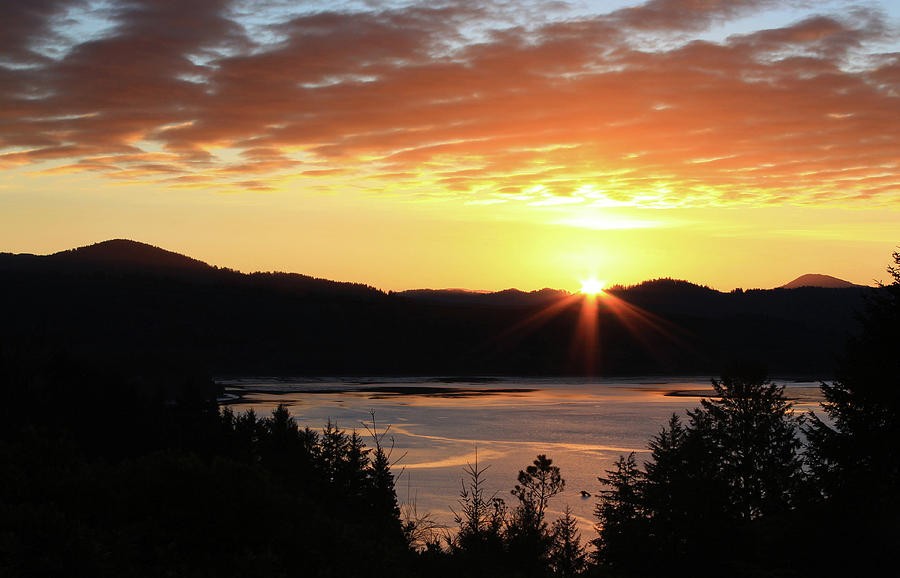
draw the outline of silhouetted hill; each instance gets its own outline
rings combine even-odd
[[[382,293],[373,287],[356,283],[338,282],[294,273],[274,272],[257,272],[245,274],[229,269],[212,266],[202,261],[148,244],[124,239],[117,239],[102,242],[45,256],[22,254],[0,253],[0,270],[24,272],[46,275],[98,275],[103,278],[117,278],[123,275],[137,275],[142,277],[160,275],[174,282],[189,280],[193,283],[210,284],[235,284],[303,294],[320,293],[365,296]]]
[[[782,286],[780,288],[791,289],[805,287],[838,288],[847,288],[858,287],[857,285],[841,279],[827,275],[819,274],[805,274]]]
[[[626,290],[630,292],[639,292],[650,293],[652,292],[674,294],[672,293],[688,294],[715,293],[716,291],[707,286],[696,284],[683,280],[668,278],[660,278],[649,280],[627,287],[617,286],[616,289],[620,290]]]
[[[123,239],[115,239],[73,249],[59,252],[49,256],[53,260],[60,262],[88,264],[137,268],[149,268],[195,270],[208,270],[213,268],[207,263],[170,251],[151,245],[135,241]]]
[[[517,289],[508,289],[496,292],[470,291],[459,289],[446,289],[442,290],[424,289],[410,290],[398,292],[397,295],[407,298],[424,301],[463,304],[473,304],[490,305],[504,307],[511,307],[544,303],[561,298],[569,294],[563,291],[545,288],[544,289],[528,292],[524,292]]]
[[[595,303],[597,346],[589,363],[585,353],[586,303],[580,295],[547,289],[527,293],[513,289],[492,293],[422,290],[387,294],[365,285],[337,282],[289,273],[243,273],[208,265],[188,257],[132,241],[112,241],[50,256],[0,254],[0,348],[29,342],[107,363],[143,367],[149,372],[183,368],[214,374],[373,375],[429,375],[714,374],[734,358],[761,360],[779,374],[830,375],[833,358],[856,323],[854,313],[873,288],[804,288],[721,292],[684,281],[661,278],[630,287],[613,287]]]

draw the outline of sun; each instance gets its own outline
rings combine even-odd
[[[591,278],[587,280],[582,280],[582,285],[580,289],[580,293],[587,295],[595,296],[602,293],[605,285],[605,281],[600,281],[595,278]]]

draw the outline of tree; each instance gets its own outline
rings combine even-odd
[[[577,527],[577,520],[573,515],[570,507],[566,505],[562,517],[553,522],[551,533],[552,542],[549,556],[550,566],[556,576],[563,578],[571,578],[581,574],[587,565],[587,556],[585,548],[581,543],[581,539]]]
[[[505,502],[495,494],[488,497],[485,488],[485,471],[489,468],[478,466],[477,451],[474,464],[467,464],[464,471],[468,478],[468,483],[461,481],[461,488],[458,503],[460,508],[458,512],[451,508],[458,529],[454,537],[447,536],[447,540],[451,555],[458,568],[458,574],[469,576],[494,576],[501,575],[508,570],[506,553],[504,547],[502,530],[506,521],[507,513]]]
[[[651,454],[639,483],[639,503],[643,514],[642,525],[632,526],[631,530],[642,532],[646,538],[636,545],[632,534],[625,543],[632,555],[640,560],[631,566],[632,573],[650,575],[660,574],[673,564],[682,564],[701,555],[709,566],[715,566],[714,559],[720,554],[734,523],[730,484],[721,471],[721,461],[712,434],[712,418],[705,412],[699,409],[689,413],[689,421],[686,427],[674,413],[668,423],[649,443]],[[735,550],[733,542],[728,548]]]
[[[826,492],[839,492],[861,483],[867,486],[873,482],[896,489],[900,478],[900,450],[896,441],[900,438],[900,331],[900,250],[892,253],[894,264],[886,269],[894,279],[890,285],[881,285],[875,296],[869,299],[865,312],[860,317],[860,333],[849,340],[834,381],[820,385],[826,400],[822,406],[831,424],[812,414],[810,426],[805,430],[810,442],[810,455],[813,466],[826,483]]]
[[[392,522],[400,519],[400,510],[396,496],[395,487],[395,478],[391,469],[391,456],[393,452],[393,438],[391,438],[391,446],[387,450],[382,442],[390,430],[390,426],[379,432],[376,420],[375,411],[370,412],[371,418],[371,425],[366,427],[375,444],[375,451],[368,472],[368,476],[372,492],[372,506],[375,512],[389,517]]]
[[[540,454],[524,471],[520,470],[518,477],[518,483],[511,492],[519,501],[519,507],[523,510],[528,512],[528,516],[538,523],[543,521],[546,508],[550,499],[562,491],[565,486],[565,481],[561,476],[559,466],[552,466],[552,459],[547,458],[545,454]]]
[[[485,481],[484,473],[490,466],[478,467],[477,450],[474,464],[467,464],[463,471],[468,477],[468,484],[462,481],[459,500],[460,512],[453,511],[458,530],[450,545],[452,549],[473,551],[499,548],[501,541],[501,532],[505,520],[506,510],[505,502],[494,495],[488,498],[484,487]]]
[[[647,534],[652,537],[652,545],[647,549],[659,563],[687,558],[693,544],[713,542],[719,528],[727,523],[728,510],[722,506],[730,503],[728,483],[719,474],[717,462],[710,438],[706,433],[710,429],[708,415],[697,411],[691,418],[688,427],[684,426],[678,416],[673,414],[668,423],[650,442],[651,457],[646,464],[641,486],[641,502],[647,513]]]
[[[809,530],[818,547],[829,552],[830,563],[855,564],[857,573],[876,575],[894,571],[892,559],[883,554],[900,550],[900,537],[896,523],[900,515],[900,450],[896,441],[900,438],[900,250],[892,254],[894,264],[886,268],[893,280],[889,285],[881,285],[867,303],[866,309],[860,316],[860,332],[848,341],[833,382],[820,385],[826,400],[822,405],[828,421],[813,415],[805,432],[809,440],[809,462],[821,485],[824,502],[807,517],[821,522]],[[822,527],[835,528],[827,533]]]
[[[565,481],[561,476],[559,466],[552,466],[552,460],[541,454],[524,470],[519,471],[517,483],[511,493],[519,501],[507,523],[506,534],[507,546],[514,561],[526,572],[537,574],[547,567],[551,538],[545,519],[545,513],[549,500],[564,489]]]
[[[706,436],[718,470],[717,475],[728,485],[731,510],[737,519],[750,520],[765,514],[787,511],[802,477],[802,463],[799,451],[801,445],[798,435],[801,418],[792,415],[793,404],[784,397],[784,386],[778,386],[769,381],[764,370],[758,366],[743,366],[724,374],[720,380],[711,380],[717,396],[701,400],[701,408],[688,413],[692,420],[692,434]]]
[[[759,367],[741,366],[712,381],[716,396],[701,400],[701,406],[688,412],[689,421],[685,427],[676,415],[650,442],[651,456],[641,472],[632,455],[620,458],[602,481],[609,489],[603,491],[595,513],[598,519],[597,559],[602,564],[627,575],[657,575],[665,569],[702,556],[706,564],[704,568],[712,574],[726,572],[736,560],[753,560],[753,545],[744,534],[763,517],[781,515],[795,507],[795,498],[803,477],[797,433],[799,419],[792,415],[792,405],[784,396],[784,389],[771,383]]]
[[[249,463],[256,463],[261,460],[260,451],[260,439],[264,436],[265,432],[263,421],[257,418],[255,411],[251,408],[236,417],[230,412],[223,414],[224,419],[229,420],[233,428],[233,452],[238,458]]]
[[[641,552],[648,536],[642,482],[645,474],[637,467],[634,451],[627,456],[619,456],[612,470],[607,470],[606,477],[598,477],[599,481],[611,489],[600,491],[600,500],[597,504],[594,512],[598,521],[595,527],[599,537],[592,542],[596,549],[594,556],[597,563],[615,570],[629,570],[641,564]]]
[[[350,440],[345,432],[341,430],[329,419],[321,434],[320,449],[321,466],[326,482],[332,484],[339,483],[343,474],[346,470],[345,465],[350,449]]]

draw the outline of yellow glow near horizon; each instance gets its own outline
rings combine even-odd
[[[593,296],[603,293],[606,282],[595,278],[591,278],[586,280],[582,280],[581,283],[580,293]]]
[[[31,14],[25,2],[9,4],[26,14],[21,32],[4,39],[4,66],[13,71],[14,88],[0,93],[4,127],[0,141],[0,252],[51,253],[114,238],[133,238],[221,266],[247,271],[274,270],[371,285],[383,290],[458,287],[476,290],[578,289],[577,280],[602,271],[609,285],[629,285],[667,276],[721,289],[778,287],[805,273],[824,273],[864,285],[881,279],[897,245],[900,220],[900,165],[897,161],[897,86],[887,59],[900,45],[875,30],[893,30],[900,3],[875,0],[865,18],[835,19],[833,1],[785,11],[768,2],[745,2],[758,15],[748,19],[725,3],[629,2],[653,7],[653,26],[646,26],[646,8],[624,10],[599,2],[551,11],[522,26],[534,3],[511,1],[494,10],[422,10],[423,0],[391,4],[391,10],[358,1],[331,19],[302,7],[223,12],[212,4],[192,11],[188,22],[180,9],[153,11],[101,11],[106,2],[90,0],[74,12],[64,4]],[[187,26],[203,28],[204,37],[172,45],[165,38]],[[364,66],[338,41],[357,30]],[[577,296],[587,303],[612,298],[591,282]],[[203,46],[229,46],[224,58],[191,58]],[[118,60],[140,62],[141,66],[109,66]]]

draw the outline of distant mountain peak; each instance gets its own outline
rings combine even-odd
[[[210,265],[201,261],[145,243],[126,239],[114,239],[53,254],[51,258],[62,261],[124,266],[136,266],[175,269],[209,269]]]
[[[791,289],[802,287],[841,288],[847,288],[858,287],[855,284],[832,276],[821,274],[805,274],[782,286],[780,288]]]

